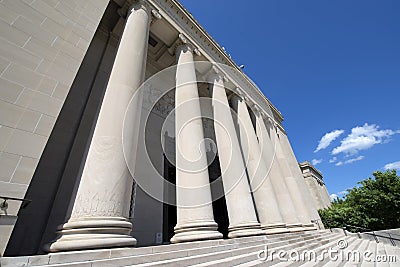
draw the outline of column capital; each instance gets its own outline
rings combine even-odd
[[[244,92],[241,88],[237,87],[234,90],[235,95],[232,96],[235,97],[235,96],[241,99],[241,101],[246,101],[244,102],[248,101],[248,99]]]
[[[131,12],[135,10],[141,9],[146,10],[149,15],[153,15],[152,13],[153,10],[157,10],[158,13],[158,11],[153,5],[148,2],[144,0],[129,0],[131,1],[126,1],[124,5],[120,8],[117,11],[117,12],[122,18],[126,18]]]
[[[181,33],[178,36],[178,37],[171,47],[168,48],[168,52],[172,55],[176,54],[177,49],[184,47],[190,51],[198,56],[202,55],[201,54],[197,46],[190,41],[186,36],[185,34]]]
[[[152,9],[151,12],[152,17],[151,19],[151,23],[153,23],[158,20],[162,19],[162,15],[160,14],[159,10],[155,9]]]
[[[267,118],[268,121],[271,125],[276,131],[277,133],[279,126],[278,128],[278,124],[270,117]]]
[[[258,116],[264,120],[265,118],[268,124],[269,123],[275,130],[276,131],[278,131],[278,129],[282,130],[282,126],[281,126],[268,114],[264,112],[259,105],[255,104],[251,106],[255,115]]]
[[[227,83],[228,79],[224,73],[223,73],[214,63],[208,72],[207,71],[204,77],[206,77],[206,79],[211,83],[215,81],[213,80],[219,80]]]
[[[254,104],[253,107],[253,111],[256,116],[260,116],[261,118],[265,116],[265,115],[262,109],[256,104]]]
[[[146,11],[151,17],[151,24],[158,20],[162,18],[162,16],[157,8],[150,3],[144,0],[134,0],[132,1],[127,1],[122,7],[117,10],[117,12],[122,18],[126,19],[127,16],[134,10],[142,9]]]

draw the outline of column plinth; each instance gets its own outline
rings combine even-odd
[[[223,76],[214,65],[209,74],[210,91],[212,92],[212,102],[214,117],[214,125],[222,178],[229,220],[228,235],[229,238],[243,237],[264,234],[257,219],[256,213],[252,198],[246,170],[241,153],[240,146],[233,120],[224,85]]]
[[[193,53],[195,48],[188,43],[178,44],[175,53],[178,61],[176,74],[175,113],[176,153],[176,162],[177,224],[175,227],[175,234],[170,241],[174,243],[200,240],[217,239],[222,238],[222,234],[217,231],[218,226],[214,221],[211,192],[209,181],[208,166],[207,162],[201,113],[195,69]]]
[[[182,223],[182,225],[175,225],[174,230],[175,234],[171,240],[171,243],[191,242],[192,241],[205,240],[218,239],[222,238],[222,234],[217,232],[218,224],[213,221],[206,221],[202,222],[194,222]]]
[[[132,229],[132,224],[126,218],[110,217],[109,218],[103,217],[93,217],[89,218],[81,218],[68,220],[68,223],[62,225],[59,229],[59,234],[63,237],[49,247],[51,252],[61,251],[90,249],[114,247],[123,247],[136,245],[136,240],[129,235]]]
[[[306,230],[303,224],[301,223],[297,223],[293,224],[286,224],[286,226],[289,232],[302,232]]]
[[[285,223],[275,223],[271,224],[266,224],[262,225],[262,228],[265,234],[272,234],[285,233],[289,232],[289,231]]]
[[[151,17],[151,10],[139,1],[131,6],[128,14],[124,31],[122,35],[103,101],[93,135],[75,200],[69,220],[60,227],[57,240],[46,248],[50,252],[73,250],[132,246],[136,245],[136,239],[130,236],[132,225],[129,219],[130,202],[133,182],[133,178],[128,168],[127,161],[135,159],[137,140],[135,133],[139,123],[139,114],[127,114],[128,120],[124,122],[125,114],[130,101],[143,81],[147,54],[147,47]],[[124,146],[122,138],[124,123],[127,128],[124,132],[127,142]],[[124,156],[124,147],[129,149]]]

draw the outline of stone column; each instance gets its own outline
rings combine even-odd
[[[322,193],[324,197],[324,200],[325,208],[327,208],[331,206],[331,201],[330,196],[327,189],[326,184],[324,184],[323,187],[323,193]]]
[[[317,209],[311,197],[311,195],[308,189],[302,174],[296,158],[287,136],[282,130],[278,128],[276,133],[279,133],[279,138],[281,146],[289,167],[298,185],[298,189],[301,193],[302,196],[305,203],[308,214],[309,221],[305,226],[310,229],[317,228],[311,225],[311,220],[315,221],[318,220],[320,221],[320,217],[317,211]]]
[[[128,218],[133,180],[123,153],[123,143],[122,138],[124,118],[130,100],[144,80],[145,67],[150,23],[151,19],[151,9],[140,2],[136,2],[129,10],[125,27],[118,49],[92,139],[86,160],[70,219],[64,224],[59,232],[60,237],[47,248],[50,252],[72,250],[134,246],[137,240],[130,236],[132,225]],[[126,154],[129,158],[134,157],[135,151],[134,143],[138,136],[134,136],[134,128],[139,126],[139,121],[128,121],[128,128],[133,130],[124,132],[132,135],[126,136],[128,141],[132,140],[132,150]],[[128,117],[138,118],[137,114],[132,114]]]
[[[317,207],[317,210],[321,208],[322,209],[326,208],[325,207],[325,202],[323,194],[323,188],[324,184],[320,184],[320,182],[315,179],[314,180],[314,181],[317,187],[318,193],[319,202],[321,203],[321,207],[319,208],[315,203],[316,209]],[[308,187],[309,191],[311,190]]]
[[[222,179],[230,224],[228,229],[230,238],[264,234],[258,221],[257,218],[250,190],[249,183],[235,128],[223,81],[224,77],[216,67],[213,67],[208,77],[212,94],[212,101],[214,120],[214,126],[221,170]]]
[[[283,151],[280,138],[282,136],[278,134],[278,126],[274,125],[270,132],[271,136],[271,140],[272,138],[276,144],[276,155],[279,162],[281,171],[283,175],[286,185],[293,201],[296,212],[298,218],[301,223],[304,230],[309,230],[311,220],[308,209],[301,190],[295,178],[292,173],[291,169],[287,161],[286,156]]]
[[[324,208],[324,202],[322,198],[321,191],[321,186],[314,176],[310,176],[305,179],[306,184],[308,189],[310,193],[313,198],[315,206],[322,209]]]
[[[177,224],[175,227],[175,234],[170,241],[173,243],[222,238],[222,234],[217,231],[217,225],[214,220],[212,205],[212,200],[210,187],[202,121],[193,53],[196,48],[188,42],[185,37],[181,34],[180,39],[175,52],[177,59],[176,85],[175,102],[176,162]]]
[[[269,135],[269,131],[264,123],[264,119],[260,110],[258,107],[254,107],[256,122],[256,130],[263,159],[267,168],[267,179],[274,190],[273,192],[278,204],[279,210],[282,216],[282,221],[287,230],[293,232],[303,230],[302,225],[299,220],[294,205],[293,200],[285,183],[284,176],[281,171],[279,161],[276,152],[276,142],[272,141]],[[279,232],[279,228],[274,230]]]
[[[234,95],[231,100],[233,108],[237,111],[237,125],[239,133],[239,137],[244,159],[247,169],[251,187],[253,194],[261,226],[266,234],[287,232],[284,224],[282,218],[272,186],[271,181],[267,176],[268,171],[264,161],[262,158],[257,139],[251,120],[244,97],[240,89],[237,89],[237,95]]]

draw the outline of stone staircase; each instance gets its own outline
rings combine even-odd
[[[15,257],[2,257],[1,262],[1,267],[36,266],[80,266],[84,267],[147,266],[238,266],[242,267],[265,266],[367,266],[400,266],[400,248],[372,241],[360,239],[354,236],[345,236],[341,233],[324,230],[306,232],[281,234],[232,239],[228,240],[215,240],[157,246],[136,248],[123,248],[53,253],[46,255]],[[362,254],[367,251],[371,253],[369,259],[376,260],[375,256],[386,257],[391,256],[391,262],[382,262],[376,263],[363,260]],[[361,256],[360,261],[355,258],[345,258],[347,254],[355,255],[358,251]],[[337,251],[337,258],[330,258],[328,254],[329,249]]]

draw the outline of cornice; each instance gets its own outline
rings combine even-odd
[[[165,19],[171,18],[175,24],[179,26],[187,36],[190,41],[196,45],[205,57],[209,57],[213,62],[222,63],[232,67],[236,71],[223,70],[226,72],[226,76],[238,87],[242,88],[253,102],[258,104],[265,114],[273,118],[278,117],[276,122],[282,127],[281,124],[283,117],[279,111],[260,90],[257,86],[240,68],[221,47],[204,29],[184,6],[176,0],[147,0],[158,8],[161,14],[162,11],[166,13]]]
[[[298,163],[301,169],[308,168],[310,169],[321,177],[320,179],[323,180],[323,176],[321,172],[315,168],[316,167],[309,162],[307,161],[300,163]]]

